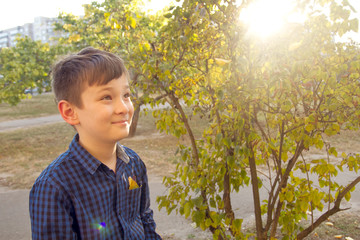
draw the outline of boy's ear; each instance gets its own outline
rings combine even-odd
[[[74,105],[65,100],[61,100],[58,104],[58,109],[63,119],[68,123],[73,126],[78,124],[79,122]]]

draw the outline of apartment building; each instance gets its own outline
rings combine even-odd
[[[43,42],[52,43],[54,43],[54,39],[61,36],[59,32],[54,31],[54,24],[59,20],[56,18],[36,17],[34,20],[33,26],[34,32],[33,36],[33,40],[37,41],[39,40]]]
[[[36,17],[33,23],[27,23],[22,26],[18,26],[10,29],[0,30],[0,48],[7,47],[11,47],[16,45],[16,37],[23,37],[27,36],[31,38],[36,41],[40,40],[40,41],[52,44],[56,43],[55,42],[55,38],[60,36],[61,33],[54,31],[54,27],[53,25],[58,19],[56,18]]]
[[[31,23],[29,23],[22,26],[19,26],[12,28],[0,31],[0,48],[5,47],[10,47],[15,45],[16,44],[16,40],[15,42],[17,36],[23,37],[28,36],[32,38],[33,38],[33,24]]]

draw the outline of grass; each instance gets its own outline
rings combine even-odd
[[[12,106],[6,103],[0,103],[0,122],[5,121],[28,118],[38,117],[55,114],[59,114],[54,100],[54,96],[51,92],[39,95],[34,96],[28,95],[32,98],[22,100],[18,105]]]
[[[360,210],[352,210],[350,211],[346,211],[338,213],[330,217],[328,221],[324,222],[307,237],[306,240],[324,240],[343,239],[350,238],[356,240],[360,239]]]
[[[72,127],[65,123],[56,123],[37,127],[17,130],[9,132],[4,132],[0,133],[0,184],[13,188],[30,188],[37,177],[44,168],[60,154],[66,151],[75,133]],[[173,170],[176,162],[174,155],[178,142],[177,138],[163,134],[158,133],[155,127],[155,121],[151,115],[141,117],[138,127],[136,136],[132,138],[122,140],[121,143],[131,148],[138,153],[145,163],[150,174],[165,176],[164,173],[168,173]]]
[[[340,212],[330,217],[306,237],[305,240],[334,240],[338,239],[343,240],[351,239],[356,240],[360,240],[360,210],[352,210],[348,211]],[[255,224],[253,223],[245,225],[246,233],[255,233],[256,231]],[[309,225],[309,221],[303,221],[302,223],[304,227]],[[281,239],[281,235],[280,230],[278,230],[277,239]],[[255,235],[253,237],[249,239],[255,239]]]
[[[64,123],[60,123],[27,129],[8,132],[0,133],[0,160],[2,164],[0,166],[0,173],[7,173],[8,176],[4,179],[2,179],[2,184],[14,188],[30,188],[36,178],[45,167],[61,153],[65,151],[74,134],[74,130]]]

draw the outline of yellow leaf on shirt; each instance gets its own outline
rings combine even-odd
[[[139,186],[135,180],[131,178],[133,177],[129,176],[128,181],[129,179],[129,190],[135,189],[140,187]]]

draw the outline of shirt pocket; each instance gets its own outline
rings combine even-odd
[[[140,216],[140,212],[141,198],[142,188],[140,187],[133,189],[126,189],[125,194],[125,206],[123,206],[123,210],[127,213],[126,215],[128,219],[131,219],[137,216]]]

